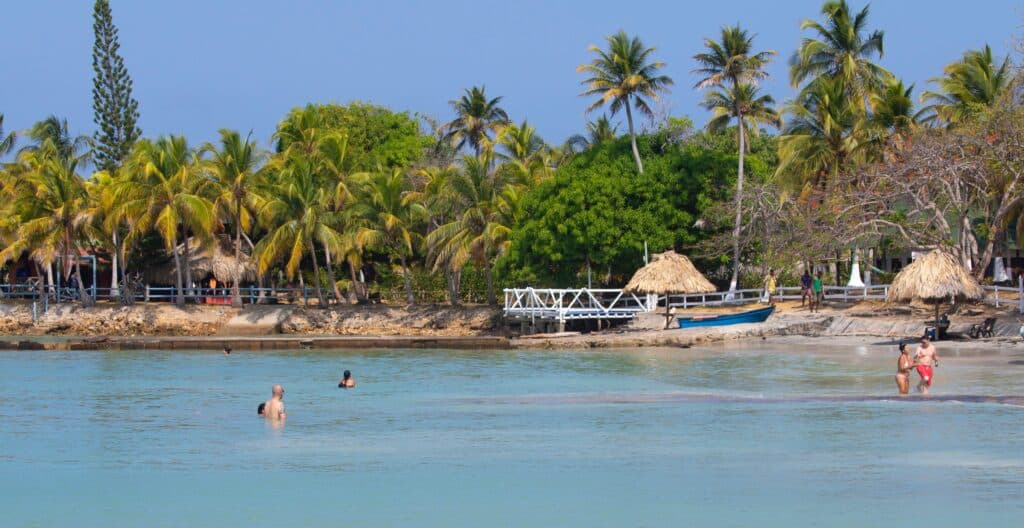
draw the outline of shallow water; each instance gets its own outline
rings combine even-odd
[[[892,400],[895,357],[891,347],[813,348],[747,345],[704,349],[581,352],[333,351],[237,353],[176,352],[0,352],[0,369],[5,385],[0,401],[0,504],[5,526],[305,526],[335,524],[370,526],[888,526],[900,523],[935,526],[1011,526],[1024,522],[1024,407],[975,397],[1024,395],[1021,355],[948,356],[936,373],[936,396],[968,395],[930,401]],[[283,429],[271,429],[254,413],[274,382],[284,383],[289,417]],[[353,370],[359,388],[347,391],[334,388],[345,368]]]

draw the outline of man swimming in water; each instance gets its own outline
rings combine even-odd
[[[914,365],[921,379],[917,387],[918,392],[927,395],[930,387],[933,381],[933,367],[938,365],[938,358],[936,349],[927,336],[921,338],[921,343],[914,356]]]
[[[265,419],[273,421],[283,421],[286,417],[285,406],[283,402],[284,388],[279,384],[275,384],[272,389],[272,398],[265,402],[263,415]]]
[[[350,370],[345,370],[343,374],[343,378],[339,381],[338,386],[339,388],[343,388],[347,389],[356,387],[356,383],[352,377]]]

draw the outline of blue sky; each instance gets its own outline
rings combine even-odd
[[[177,0],[167,1],[111,0],[123,53],[134,82],[145,136],[184,132],[194,144],[214,138],[219,127],[235,128],[267,142],[276,124],[290,108],[311,102],[362,100],[449,120],[449,102],[470,85],[485,84],[489,94],[504,96],[503,104],[516,121],[527,117],[548,141],[558,143],[585,127],[587,100],[578,97],[580,76],[574,67],[589,60],[587,46],[620,29],[639,36],[656,51],[677,84],[667,99],[674,115],[688,115],[701,124],[707,115],[698,106],[701,94],[693,89],[693,55],[701,50],[703,37],[716,36],[720,26],[737,22],[757,34],[757,47],[779,51],[765,89],[780,102],[792,97],[784,64],[801,39],[800,20],[819,17],[820,0],[699,2],[614,2],[602,0],[567,2],[524,0],[500,2],[449,1]],[[4,3],[0,27],[5,50],[0,56],[0,108],[7,130],[22,129],[51,113],[68,118],[74,132],[92,133],[91,86],[92,4],[90,0],[17,0]],[[1013,0],[939,1],[933,0],[877,0],[872,3],[870,27],[884,30],[886,53],[881,63],[920,90],[966,49],[989,43],[1001,55],[1011,49],[1013,36],[1022,34],[1022,2]]]

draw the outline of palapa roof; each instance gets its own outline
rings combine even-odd
[[[896,301],[909,302],[913,300],[920,300],[930,303],[938,303],[952,299],[963,300],[975,300],[983,298],[985,294],[984,290],[973,277],[954,256],[944,250],[933,250],[911,263],[897,274],[888,290],[887,301]]]
[[[651,262],[636,272],[623,290],[630,293],[648,294],[685,293],[707,293],[716,291],[716,287],[701,274],[687,257],[676,253],[672,250],[654,255]]]
[[[189,248],[193,281],[198,281],[212,274],[220,283],[231,283],[236,275],[242,281],[251,281],[256,279],[256,271],[255,266],[248,255],[243,251],[239,259],[235,260],[233,241],[225,237],[216,237],[212,243],[201,244],[199,240],[194,238],[189,239]],[[147,282],[166,284],[174,284],[176,280],[173,258],[162,264],[152,267],[144,271],[144,277]],[[184,257],[184,244],[180,244],[175,248],[183,260]]]

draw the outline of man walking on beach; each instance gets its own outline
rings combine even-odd
[[[938,358],[936,349],[927,336],[921,338],[921,343],[916,352],[914,358],[914,365],[921,379],[917,387],[918,392],[927,395],[933,380],[933,366],[938,366]]]
[[[811,289],[813,280],[810,274],[809,270],[805,269],[803,274],[801,277],[801,307],[803,307],[806,300],[810,308],[813,310],[813,301]]]
[[[272,421],[282,421],[286,419],[285,407],[283,400],[284,388],[279,384],[275,384],[272,389],[272,398],[265,402],[263,415],[265,419]]]
[[[777,287],[777,280],[774,270],[770,270],[764,281],[764,293],[768,304],[772,305],[774,304]]]
[[[819,270],[813,280],[811,288],[812,292],[811,305],[811,312],[820,311],[820,307],[823,297],[823,291],[822,274],[820,270]]]

